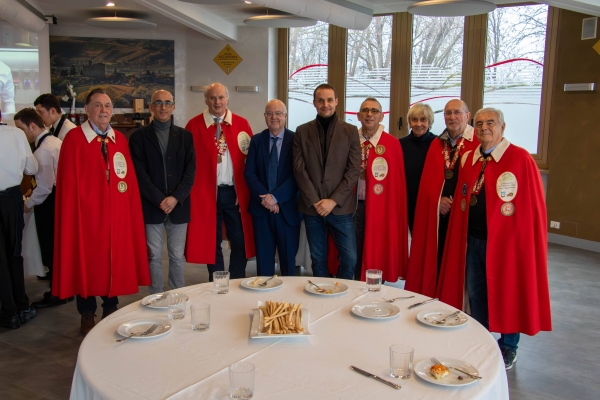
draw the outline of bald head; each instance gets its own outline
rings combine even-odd
[[[170,120],[175,107],[172,94],[166,90],[158,90],[153,93],[149,107],[150,111],[151,111],[154,118],[155,119],[161,122],[166,122]]]
[[[205,102],[209,109],[210,114],[216,117],[223,117],[226,112],[228,104],[229,94],[227,88],[223,85],[217,82],[211,84],[206,88],[204,93],[205,97]]]
[[[162,100],[165,99],[169,100],[173,103],[173,97],[171,93],[169,91],[165,90],[156,90],[153,94],[151,100],[152,103],[158,99]]]
[[[453,99],[447,103],[444,109],[444,117],[446,126],[450,136],[454,139],[461,135],[465,130],[469,121],[471,116],[467,105],[464,101],[457,99]]]
[[[287,116],[287,109],[284,103],[277,99],[273,99],[266,104],[264,116],[265,117],[265,121],[270,132],[275,136],[276,136],[284,130]]]

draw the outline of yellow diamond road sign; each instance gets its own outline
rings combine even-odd
[[[228,75],[242,62],[242,59],[228,43],[214,59],[215,63]]]
[[[598,41],[593,47],[594,50],[599,54],[600,54],[600,41]]]

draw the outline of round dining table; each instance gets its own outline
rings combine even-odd
[[[311,277],[316,284],[338,282],[349,286],[345,293],[334,295],[317,295],[305,290],[307,277],[281,277],[282,286],[268,290],[252,290],[241,286],[242,279],[231,280],[229,294],[216,294],[211,282],[177,289],[189,297],[185,319],[168,321],[173,325],[167,334],[149,338],[134,338],[121,342],[115,340],[123,338],[116,330],[123,324],[138,319],[167,319],[167,310],[146,307],[138,301],[120,309],[103,320],[94,327],[81,344],[71,390],[71,399],[229,399],[229,364],[247,360],[255,365],[254,399],[437,399],[508,399],[508,385],[502,357],[495,339],[484,327],[468,316],[468,323],[449,329],[426,325],[416,319],[422,310],[447,310],[448,315],[456,309],[437,300],[408,310],[410,305],[427,300],[425,296],[384,285],[380,292],[367,292],[364,282]],[[457,387],[440,386],[417,377],[415,372],[409,379],[395,379],[389,375],[389,346],[398,343],[411,345],[414,349],[414,365],[431,357],[461,360],[477,368],[482,379]],[[257,305],[266,300],[299,304],[308,312],[310,336],[252,338],[251,327]],[[416,297],[393,302],[401,311],[395,318],[377,320],[360,317],[351,312],[353,305],[365,302],[382,302],[386,299],[411,295]],[[199,302],[210,304],[210,328],[204,332],[191,330],[190,305]],[[398,390],[359,374],[351,369],[352,365],[402,386]]]

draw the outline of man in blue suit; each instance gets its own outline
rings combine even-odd
[[[295,257],[298,250],[301,216],[297,209],[298,191],[293,174],[293,161],[292,152],[294,133],[285,128],[287,113],[286,105],[279,100],[270,100],[266,106],[264,116],[268,128],[252,137],[246,161],[245,178],[251,193],[248,210],[252,217],[255,240],[258,276],[274,275],[274,260],[276,247],[279,255],[281,274],[285,276],[295,276]]]

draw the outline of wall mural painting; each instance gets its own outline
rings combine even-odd
[[[115,108],[132,108],[132,98],[143,98],[146,106],[150,102],[152,93],[158,89],[164,89],[174,93],[174,40],[110,39],[79,37],[50,36],[51,92],[60,99],[64,108],[83,107],[88,93],[94,88],[103,87],[112,99]]]

